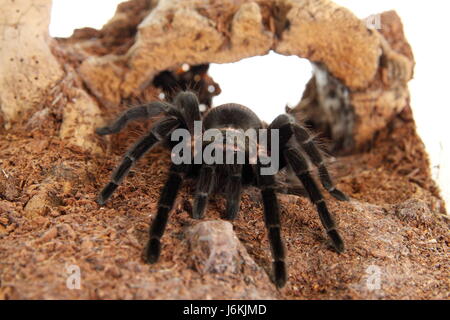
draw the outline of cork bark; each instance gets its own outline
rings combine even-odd
[[[349,149],[363,145],[404,107],[408,93],[405,85],[412,75],[413,57],[391,47],[393,41],[407,43],[402,37],[401,24],[394,14],[384,15],[381,32],[368,29],[366,23],[347,10],[329,1],[280,1],[232,1],[210,2],[206,5],[201,1],[135,1],[121,4],[116,14],[102,30],[82,29],[68,39],[49,40],[47,29],[51,1],[43,1],[27,10],[27,2],[16,2],[5,11],[5,43],[15,48],[3,49],[2,78],[6,87],[30,79],[15,89],[2,91],[2,112],[4,124],[8,126],[27,117],[21,112],[41,109],[52,94],[54,99],[64,77],[79,79],[80,84],[65,94],[71,97],[78,96],[84,100],[78,117],[69,115],[70,109],[65,111],[61,135],[77,145],[95,150],[90,134],[97,121],[91,121],[103,108],[103,112],[139,95],[148,88],[153,78],[161,71],[175,69],[186,63],[191,65],[232,62],[249,57],[266,54],[271,50],[286,55],[297,55],[319,65],[346,87],[350,93],[350,107],[353,117],[338,121],[348,121],[353,130],[343,133],[339,131],[330,137],[334,141],[346,140]],[[338,127],[344,125],[333,118],[326,120],[327,126]],[[7,14],[8,10],[22,10],[26,15],[17,14],[15,20]],[[18,20],[24,31],[10,33]],[[377,112],[373,115],[372,99],[379,99]],[[390,41],[389,30],[393,30],[398,39]],[[32,94],[27,95],[26,100],[20,99],[29,88]],[[92,101],[76,89],[83,90],[92,97]],[[26,54],[17,50],[28,47]],[[381,88],[387,94],[377,95]],[[40,19],[32,19],[38,12]],[[21,41],[10,41],[18,36]]]
[[[63,77],[64,73],[56,58],[51,53],[50,46],[52,41],[49,37],[48,32],[50,17],[51,1],[45,0],[39,0],[31,3],[25,0],[12,1],[2,0],[0,3],[2,8],[0,15],[0,28],[2,36],[0,38],[0,100],[1,116],[4,124],[9,127],[14,120],[24,118],[27,110],[42,108],[51,88],[55,86]]]

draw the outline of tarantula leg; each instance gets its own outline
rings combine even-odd
[[[297,141],[305,151],[308,156],[314,165],[318,168],[320,181],[325,189],[335,198],[341,201],[348,201],[349,199],[344,193],[336,188],[326,167],[323,158],[312,137],[306,128],[297,123],[294,117],[288,114],[284,114],[279,116],[273,121],[269,127],[271,129],[280,129],[280,145],[283,145],[288,142],[292,135],[294,135]]]
[[[301,145],[304,150],[311,160],[314,165],[318,168],[320,181],[325,189],[335,198],[341,201],[348,201],[349,199],[344,193],[336,188],[326,167],[322,156],[319,150],[315,144],[312,138],[306,129],[298,124],[294,124],[294,134],[297,140]]]
[[[121,163],[117,168],[112,175],[111,180],[104,188],[101,192],[98,201],[101,206],[106,202],[117,188],[137,160],[142,157],[142,155],[150,149],[157,143],[161,141],[175,129],[179,126],[179,122],[176,118],[168,117],[158,122],[151,130],[150,133],[145,136],[134,145],[127,153]]]
[[[195,197],[193,209],[193,219],[200,219],[203,217],[207,204],[209,196],[213,190],[214,183],[215,177],[215,165],[203,165],[200,170],[200,172],[196,188],[196,192]]]
[[[102,127],[96,129],[96,133],[100,135],[107,135],[117,133],[121,131],[129,121],[141,118],[150,118],[167,111],[172,107],[169,104],[157,101],[144,105],[133,107],[129,109],[124,112],[117,118],[115,122],[108,126]]]
[[[174,103],[182,110],[184,117],[186,121],[186,124],[191,134],[194,132],[194,121],[201,121],[201,116],[199,108],[199,102],[197,96],[192,92],[186,91],[188,92],[180,92],[175,98]]]
[[[155,263],[159,258],[161,250],[161,244],[160,240],[163,235],[168,219],[169,214],[173,207],[177,195],[182,182],[182,175],[185,171],[185,165],[172,165],[169,172],[169,176],[162,190],[158,205],[157,214],[152,223],[149,233],[149,239],[145,254],[146,258],[149,263]]]
[[[299,179],[304,186],[312,202],[316,206],[321,222],[332,242],[333,246],[337,252],[344,252],[344,243],[338,232],[333,218],[328,209],[321,193],[317,185],[309,172],[308,163],[301,153],[296,149],[288,147],[288,148],[284,150],[284,155]]]
[[[282,185],[278,185],[275,190],[277,193],[289,195],[294,195],[300,197],[308,197],[308,195],[306,191],[303,186],[299,185],[287,186]]]
[[[228,166],[229,171],[229,175],[227,184],[226,189],[226,198],[227,202],[226,215],[226,219],[230,220],[234,220],[236,218],[239,211],[241,197],[242,187],[242,165],[233,164]]]
[[[272,252],[273,262],[274,282],[278,288],[282,288],[285,284],[287,280],[287,270],[285,262],[285,251],[282,239],[279,209],[279,203],[275,192],[276,184],[274,176],[268,175],[261,175],[258,173],[259,186],[261,191],[263,202],[265,220],[265,224],[268,231],[268,236]]]

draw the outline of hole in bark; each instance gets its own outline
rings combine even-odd
[[[221,90],[218,84],[214,82],[212,78],[208,74],[209,64],[195,65],[191,66],[191,65],[184,63],[178,69],[172,70],[166,70],[159,73],[153,80],[153,85],[162,91],[159,97],[162,100],[172,100],[177,93],[182,90],[190,90],[196,92],[203,109],[206,110],[212,105],[212,97],[219,94]]]
[[[270,53],[264,56],[251,57],[234,63],[224,64],[211,64],[209,74],[221,87],[222,93],[213,99],[213,105],[216,106],[221,104],[233,102],[245,105],[250,108],[263,120],[269,123],[278,115],[285,112],[285,107],[295,107],[301,99],[306,84],[311,78],[312,69],[311,64],[307,59],[302,59],[296,56],[284,56],[271,51]]]
[[[242,104],[253,110],[263,121],[270,123],[279,115],[285,112],[289,112],[308,126],[314,132],[325,138],[327,147],[332,153],[344,152],[351,149],[353,145],[353,128],[355,119],[347,87],[329,73],[324,65],[313,63],[306,59],[302,59],[296,56],[283,56],[272,51],[268,55],[249,58],[234,63],[217,65],[211,64],[209,75],[221,85],[222,93],[213,99],[213,106],[232,102]]]

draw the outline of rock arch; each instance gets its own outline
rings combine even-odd
[[[406,83],[412,78],[414,63],[411,50],[404,37],[400,20],[394,12],[381,13],[381,30],[372,29],[348,10],[328,0],[300,0],[210,1],[188,0],[162,0],[158,1],[132,0],[120,5],[115,16],[100,30],[80,29],[70,39],[50,39],[47,32],[51,0],[40,0],[41,5],[34,7],[17,18],[25,28],[36,30],[41,37],[34,37],[35,32],[26,35],[21,42],[8,45],[19,55],[21,46],[31,45],[37,53],[33,56],[44,54],[46,66],[38,65],[28,57],[25,62],[9,61],[10,52],[3,50],[1,55],[4,66],[0,78],[3,83],[17,82],[18,74],[35,73],[44,81],[31,91],[37,91],[27,103],[18,103],[10,93],[3,91],[0,97],[3,119],[7,125],[23,117],[22,111],[36,110],[51,93],[54,101],[62,96],[78,97],[83,103],[74,102],[73,108],[64,108],[61,135],[84,147],[93,145],[84,140],[91,139],[92,129],[101,119],[101,107],[117,106],[123,99],[140,93],[157,73],[167,69],[173,69],[184,63],[195,64],[232,62],[249,57],[266,54],[271,50],[284,55],[294,55],[308,59],[318,67],[298,108],[310,116],[311,123],[329,134],[336,150],[350,151],[363,146],[397,114],[407,105],[409,95]],[[28,7],[23,1],[15,1],[7,10],[18,10]],[[32,15],[37,13],[46,17],[37,24]],[[7,22],[4,29],[14,29],[14,22]]]

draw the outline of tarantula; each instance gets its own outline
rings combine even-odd
[[[170,138],[175,129],[182,128],[192,133],[195,121],[203,120],[204,129],[217,129],[223,132],[252,129],[278,130],[279,160],[279,167],[291,170],[302,183],[310,199],[317,209],[321,221],[336,251],[341,253],[344,249],[344,243],[336,228],[333,218],[329,211],[319,188],[310,173],[309,161],[318,167],[319,177],[324,188],[333,196],[341,201],[348,200],[346,196],[334,186],[320,152],[308,131],[291,116],[287,114],[280,115],[268,126],[259,119],[256,114],[246,107],[238,104],[226,104],[213,108],[201,119],[197,96],[191,92],[180,92],[171,103],[158,101],[131,108],[125,112],[111,125],[96,129],[97,134],[104,135],[116,133],[122,130],[128,121],[140,118],[147,118],[162,114],[163,118],[151,127],[148,133],[129,150],[113,174],[111,180],[101,192],[98,201],[101,206],[109,199],[135,162],[158,143],[163,143],[171,149],[175,144]],[[227,164],[185,163],[179,164],[171,163],[167,181],[162,190],[158,204],[157,213],[152,223],[149,233],[149,240],[145,250],[146,259],[150,263],[154,263],[158,260],[161,250],[161,241],[168,219],[184,177],[196,179],[196,189],[192,215],[196,219],[202,218],[206,208],[209,196],[214,192],[223,190],[227,201],[226,218],[231,220],[235,219],[239,210],[242,188],[247,185],[253,185],[259,188],[262,196],[265,222],[272,253],[274,282],[279,287],[283,287],[287,279],[285,259],[285,251],[281,234],[280,211],[277,195],[276,180],[275,174],[261,174],[261,169],[268,166],[259,159],[253,163],[240,164],[236,163]],[[223,140],[217,140],[223,147],[223,151],[230,150],[248,152],[246,143],[230,148]],[[273,146],[273,141],[266,151],[269,155]],[[200,148],[206,148],[206,143]]]

